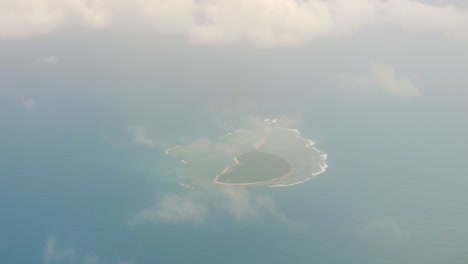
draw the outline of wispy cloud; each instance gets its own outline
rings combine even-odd
[[[30,110],[34,108],[38,107],[39,104],[34,100],[30,98],[22,98],[21,102],[24,108]]]
[[[303,45],[318,39],[334,36],[345,36],[369,28],[389,26],[408,30],[431,31],[449,35],[465,35],[468,30],[468,11],[462,7],[433,5],[423,1],[401,0],[388,1],[374,0],[317,0],[313,1],[281,0],[217,0],[213,1],[185,0],[124,1],[106,0],[87,1],[83,0],[17,0],[0,7],[0,38],[15,38],[46,34],[60,30],[65,30],[67,26],[71,25],[100,30],[112,27],[127,30],[145,30],[164,35],[183,35],[192,43],[214,45],[223,45],[244,42],[260,47],[294,46]]]
[[[365,224],[360,230],[362,233],[369,234],[373,234],[390,235],[396,238],[401,238],[403,233],[401,228],[400,226],[395,219],[388,217],[381,217],[379,218],[369,219]]]
[[[134,127],[131,129],[132,133],[132,142],[137,145],[141,145],[149,147],[152,147],[165,148],[169,145],[157,139],[150,137],[147,131],[144,127]]]
[[[65,247],[58,245],[58,240],[54,237],[49,237],[46,242],[43,253],[43,264],[67,264],[71,263],[76,264],[99,264],[104,263],[99,256],[93,255],[84,255],[78,254],[74,247]],[[136,262],[129,262],[125,260],[118,260],[117,263],[120,264],[133,264]]]
[[[207,207],[199,202],[195,201],[194,197],[183,197],[176,195],[167,195],[161,199],[158,203],[151,207],[143,209],[132,218],[130,222],[131,224],[148,223],[161,222],[172,223],[191,222],[195,224],[198,224],[204,221],[208,211]]]
[[[60,58],[56,56],[48,56],[46,57],[40,58],[40,61],[44,63],[49,64],[58,63],[60,60]]]
[[[46,242],[45,248],[43,254],[44,264],[64,263],[67,262],[75,261],[76,257],[76,253],[74,248],[61,248],[57,246],[57,242],[56,238],[49,238]]]
[[[220,210],[226,210],[237,220],[242,221],[259,217],[265,213],[276,215],[280,215],[276,210],[274,202],[269,196],[263,195],[254,195],[249,193],[246,188],[238,187],[225,187],[220,190],[223,197],[222,203],[218,204]]]
[[[267,218],[273,219],[293,229],[301,229],[306,228],[306,224],[302,222],[291,219],[277,208],[275,201],[270,196],[263,194],[257,194],[249,193],[247,188],[230,186],[221,189],[225,203],[218,204],[220,210],[227,210],[233,218],[238,221],[255,220],[260,220]]]
[[[101,263],[99,258],[96,256],[86,256],[83,262],[85,264],[97,264]]]
[[[421,94],[419,88],[407,77],[397,72],[392,65],[377,63],[372,63],[369,67],[369,71],[364,74],[342,74],[337,76],[336,78],[340,87],[345,90],[360,91],[362,92],[379,90],[398,97],[405,98],[410,98],[418,96]]]
[[[349,236],[357,236],[363,238],[382,238],[382,237],[394,239],[399,239],[404,238],[405,234],[404,230],[401,226],[397,218],[390,216],[355,216],[343,226],[337,230],[341,234]]]
[[[23,108],[27,110],[31,110],[35,108],[39,107],[39,103],[35,100],[29,97],[28,97],[21,95],[17,95],[10,97],[11,98],[19,103]]]
[[[234,221],[241,222],[250,222],[261,221],[267,218],[275,220],[293,228],[305,228],[304,224],[299,222],[293,221],[277,209],[274,201],[270,196],[250,193],[246,188],[227,186],[220,189],[220,191],[204,195],[192,193],[191,194],[179,195],[170,194],[165,196],[153,205],[140,211],[130,219],[130,224],[133,225],[153,223],[160,223],[177,224],[182,223],[203,224],[209,221],[215,221],[213,217],[221,213],[226,214],[231,217]]]

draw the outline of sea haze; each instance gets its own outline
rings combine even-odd
[[[192,9],[181,3],[179,8],[158,1],[144,9],[124,0],[121,7],[104,0],[98,5],[63,4],[41,0],[47,8],[39,8],[21,0],[21,7],[15,3],[6,11],[0,6],[0,23],[7,13],[17,17],[0,25],[0,263],[86,264],[191,263],[366,263],[384,264],[405,263],[468,263],[468,109],[467,74],[468,53],[466,39],[468,12],[464,3],[451,0],[452,7],[443,8],[432,1],[358,1],[361,5],[344,1],[303,1],[314,5],[287,0],[269,5],[253,0],[241,7],[228,0],[202,6],[195,0]],[[165,150],[174,146],[208,146],[220,153],[229,153],[230,149],[223,145],[213,144],[219,137],[240,129],[250,129],[266,119],[283,121],[286,128],[298,130],[328,157],[326,170],[312,179],[293,186],[273,188],[266,186],[226,186],[213,183],[209,175],[210,188],[187,188],[179,184],[187,171],[179,158],[166,154]],[[49,24],[35,19],[37,12],[50,18]],[[25,13],[22,8],[37,8]],[[334,24],[323,18],[331,16]]]

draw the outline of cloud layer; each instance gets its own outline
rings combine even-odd
[[[165,35],[175,35],[184,36],[192,43],[215,45],[221,45],[246,42],[259,47],[294,46],[302,45],[324,37],[348,35],[363,29],[382,26],[392,26],[409,30],[434,31],[449,35],[466,36],[468,31],[468,10],[453,6],[437,6],[417,1],[403,0],[382,1],[376,0],[247,0],[139,0],[132,1],[122,0],[7,0],[6,4],[0,5],[0,38],[21,38],[50,33],[69,28],[84,28],[98,30],[109,28],[135,31],[140,30],[150,31]]]
[[[0,6],[0,38],[23,38],[38,35],[47,34],[62,29],[63,27],[77,25],[97,29],[109,26],[112,11],[104,1],[62,0],[4,0]]]

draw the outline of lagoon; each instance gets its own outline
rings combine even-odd
[[[216,178],[216,182],[222,184],[251,185],[264,183],[276,179],[289,176],[293,173],[293,166],[281,156],[258,151],[250,151],[252,152],[247,152],[235,157],[235,164],[227,168]]]

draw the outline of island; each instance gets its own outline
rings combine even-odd
[[[229,132],[213,139],[198,140],[186,145],[174,146],[165,150],[166,154],[177,158],[179,167],[177,171],[177,180],[180,185],[186,188],[210,190],[219,188],[223,188],[227,185],[253,187],[263,186],[268,187],[282,187],[291,186],[303,183],[323,173],[328,167],[326,163],[327,155],[317,148],[315,142],[302,136],[299,130],[286,126],[289,124],[278,119],[266,119],[264,124],[258,122],[252,127],[248,127]]]
[[[215,183],[219,184],[234,185],[260,185],[283,178],[285,178],[292,175],[294,168],[290,162],[278,155],[255,150],[256,151],[249,151],[234,157],[234,164],[226,168],[219,174],[215,177]]]

